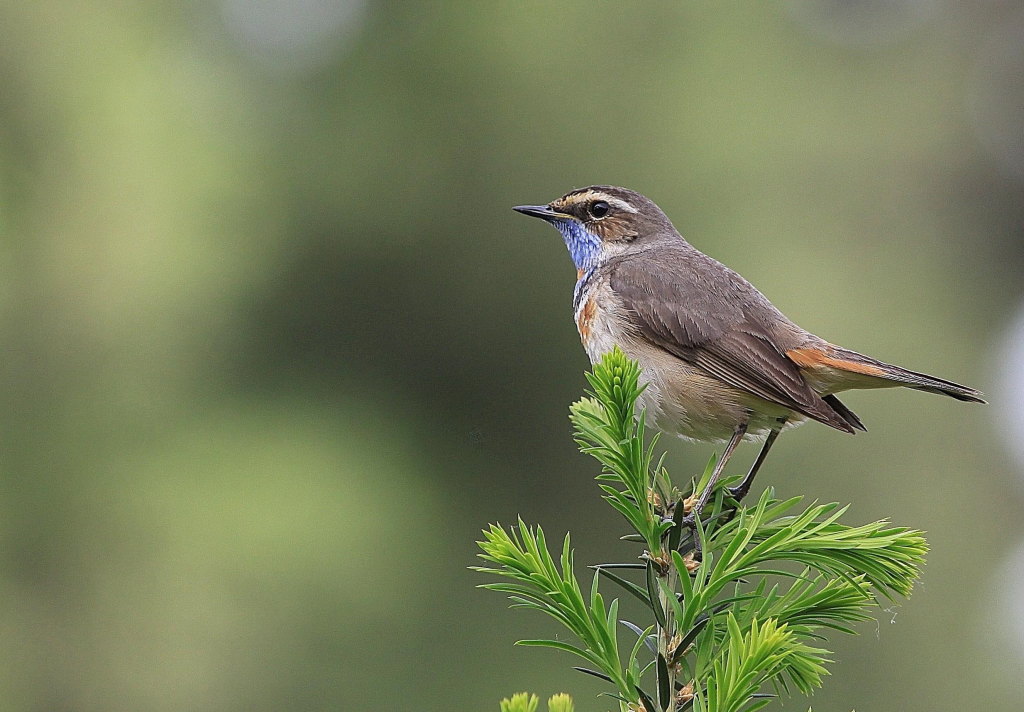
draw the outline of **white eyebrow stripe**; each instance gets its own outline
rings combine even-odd
[[[637,209],[625,201],[611,196],[602,196],[609,204],[624,211],[631,213],[638,213]]]
[[[598,200],[606,201],[609,205],[626,212],[636,214],[639,210],[624,200],[600,191],[588,190],[568,197],[567,203],[571,205]]]

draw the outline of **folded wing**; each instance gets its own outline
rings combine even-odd
[[[839,430],[851,433],[860,425],[855,416],[851,419],[829,404],[808,385],[796,364],[786,356],[786,346],[780,328],[791,324],[763,295],[736,273],[699,252],[681,249],[658,251],[657,263],[642,253],[609,263],[609,285],[621,299],[633,327],[647,340],[732,387],[800,413]]]

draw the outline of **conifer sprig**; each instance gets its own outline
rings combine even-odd
[[[559,621],[575,636],[576,644],[558,640],[521,640],[519,644],[556,648],[576,655],[589,665],[575,669],[609,682],[622,711],[675,712],[692,708],[701,712],[751,712],[771,703],[772,697],[794,691],[808,695],[820,684],[831,654],[818,645],[828,630],[853,634],[853,624],[870,618],[878,599],[909,595],[928,548],[921,532],[880,521],[853,527],[842,522],[848,507],[813,503],[802,508],[802,497],[778,500],[769,487],[752,507],[739,506],[726,495],[730,478],[722,478],[703,520],[688,530],[683,520],[688,496],[700,491],[711,467],[682,493],[655,457],[657,437],[647,438],[643,414],[636,415],[637,400],[642,391],[639,366],[617,349],[605,355],[588,376],[592,390],[570,409],[580,450],[595,457],[603,467],[597,479],[603,498],[625,518],[631,530],[625,538],[645,545],[638,562],[596,564],[587,595],[575,575],[570,540],[566,534],[557,564],[548,549],[543,530],[523,523],[508,529],[494,524],[484,532],[480,556],[490,564],[477,570],[504,580],[482,586],[508,594],[514,606],[539,610]],[[642,625],[619,618],[617,598],[608,602],[598,589],[601,577],[643,602],[651,618]],[[637,636],[626,645],[617,638],[620,624]]]

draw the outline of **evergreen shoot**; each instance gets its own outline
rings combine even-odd
[[[853,624],[870,618],[880,600],[909,595],[928,548],[921,532],[880,521],[854,527],[843,522],[848,507],[803,502],[801,496],[779,501],[770,487],[748,508],[730,498],[727,487],[735,478],[723,477],[703,514],[689,526],[684,518],[712,472],[714,457],[701,477],[679,490],[656,455],[657,437],[648,437],[635,405],[642,390],[639,366],[615,348],[587,374],[592,390],[570,409],[579,448],[602,463],[597,480],[602,497],[623,516],[630,529],[624,538],[641,546],[637,561],[592,564],[594,573],[588,587],[578,580],[568,533],[554,555],[542,529],[519,521],[515,527],[489,526],[479,544],[485,565],[476,569],[497,579],[482,586],[507,594],[514,606],[540,611],[562,623],[574,640],[525,639],[519,645],[549,647],[567,652],[583,663],[574,669],[605,681],[621,712],[752,712],[772,703],[773,698],[794,693],[807,695],[821,685],[831,654],[821,646],[826,632],[854,633]],[[619,600],[601,593],[600,586],[642,601],[645,619],[633,621],[619,617]],[[523,693],[501,703],[502,712],[536,712],[539,699]],[[549,710],[572,710],[572,700],[559,694],[549,702]]]

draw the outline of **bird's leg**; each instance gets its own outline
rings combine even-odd
[[[711,496],[715,486],[729,460],[745,434],[747,429],[747,423],[741,423],[735,430],[731,438],[725,448],[721,457],[716,464],[707,485],[697,500],[692,506],[685,522],[692,524],[695,519],[699,517]]]
[[[728,489],[729,495],[738,502],[747,495],[754,479],[772,446],[780,433],[786,422],[786,418],[779,418],[777,427],[771,430],[750,470],[741,482],[737,485]]]
[[[688,514],[682,521],[682,526],[691,528],[694,548],[692,556],[694,561],[699,562],[702,558],[702,543],[696,529],[696,523],[713,492],[716,483],[724,470],[725,466],[742,439],[747,429],[747,423],[741,423],[736,429],[723,452],[722,457],[718,460],[707,485],[697,500],[692,505]]]

